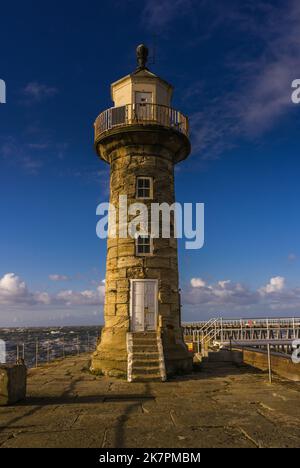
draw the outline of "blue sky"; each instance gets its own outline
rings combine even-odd
[[[291,82],[300,77],[300,6],[298,1],[203,1],[197,0],[93,1],[85,4],[61,0],[48,3],[34,1],[6,3],[1,6],[1,57],[0,78],[6,81],[8,102],[0,107],[0,182],[1,210],[0,251],[0,326],[55,324],[96,324],[102,321],[105,268],[105,243],[96,237],[96,205],[108,197],[108,167],[96,158],[93,148],[93,123],[98,113],[111,106],[109,84],[135,69],[135,46],[144,41],[152,50],[155,43],[155,62],[150,68],[175,86],[173,106],[190,117],[193,150],[189,160],[179,165],[176,172],[176,189],[178,202],[205,202],[205,247],[198,251],[186,251],[180,242],[180,273],[183,301],[183,319],[194,320],[217,316],[299,315],[300,295],[299,146],[300,107],[291,102]]]

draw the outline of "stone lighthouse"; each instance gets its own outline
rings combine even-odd
[[[165,380],[169,374],[192,370],[192,359],[184,343],[181,325],[181,309],[178,268],[177,240],[174,234],[174,217],[171,212],[170,222],[171,226],[169,238],[142,234],[134,237],[118,235],[121,223],[127,222],[133,217],[128,214],[125,220],[117,214],[116,221],[117,235],[107,237],[106,288],[104,314],[105,324],[96,350],[92,357],[91,371],[108,375],[127,377],[129,381],[139,381]],[[172,205],[175,201],[174,180],[174,166],[188,157],[191,148],[188,136],[188,118],[171,107],[173,88],[169,83],[152,72],[147,67],[148,48],[141,44],[137,49],[138,66],[134,72],[111,84],[111,93],[114,106],[99,115],[95,123],[95,148],[100,158],[110,165],[110,202],[118,212],[120,200],[126,198],[128,204],[142,203],[150,208],[152,203]]]

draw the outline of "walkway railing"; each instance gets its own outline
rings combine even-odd
[[[264,328],[270,326],[276,328],[300,328],[300,317],[269,318],[263,317],[258,318],[240,318],[242,319],[235,318],[231,319],[219,318],[217,327],[230,328]],[[195,322],[185,322],[181,325],[186,329],[199,329],[209,322],[207,321],[197,321]]]
[[[198,352],[205,354],[208,348],[213,345],[224,346],[244,346],[265,347],[268,343],[275,349],[280,349],[290,353],[292,349],[292,341],[300,339],[300,318],[293,318],[237,319],[225,319],[221,318],[215,319],[211,319],[206,322],[183,323],[183,328],[185,339],[188,343],[192,341]]]
[[[38,367],[40,364],[49,363],[54,360],[63,359],[70,356],[75,356],[87,352],[91,352],[96,349],[96,345],[98,338],[87,333],[85,336],[75,336],[74,338],[70,339],[61,338],[58,343],[55,339],[42,340],[38,339],[34,341],[28,341],[13,343],[9,341],[5,343],[6,345],[6,363],[13,363],[21,359],[23,359],[28,368]]]
[[[198,353],[203,352],[203,350],[207,349],[211,342],[216,338],[217,334],[217,324],[219,319],[214,319],[212,318],[201,326],[199,329],[192,330],[192,341],[197,344],[197,349]]]
[[[141,104],[128,104],[124,106],[107,109],[98,116],[95,122],[95,142],[104,133],[114,128],[137,124],[144,125],[154,124],[173,129],[188,136],[189,132],[189,127],[188,118],[178,111],[170,107],[162,105],[147,103],[143,103]]]

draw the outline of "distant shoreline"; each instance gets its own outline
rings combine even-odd
[[[42,325],[36,326],[38,325],[28,326],[0,326],[0,331],[3,330],[24,330],[29,329],[27,330],[42,329],[60,329],[65,328],[63,329],[76,328],[94,328],[99,327],[101,328],[105,325],[103,324],[95,325]]]

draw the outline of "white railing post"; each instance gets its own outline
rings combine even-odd
[[[223,326],[223,317],[221,317],[221,340],[222,344],[224,341]]]
[[[296,338],[296,334],[295,323],[295,319],[294,316],[292,320],[293,326],[293,337],[295,341]]]
[[[272,383],[272,376],[271,361],[271,357],[270,344],[269,342],[267,346],[268,358],[268,363],[269,379],[269,383]]]
[[[77,354],[79,357],[80,352],[80,348],[79,335],[77,337]]]
[[[35,366],[37,369],[38,365],[38,358],[39,346],[38,339],[36,339],[35,350]]]

